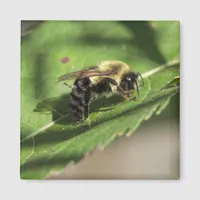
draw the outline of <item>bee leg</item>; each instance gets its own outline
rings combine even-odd
[[[131,91],[127,93],[126,93],[128,97],[127,100],[133,101],[131,100],[136,101],[137,101],[137,98],[135,97],[130,97],[133,95],[131,93],[133,92]]]
[[[85,102],[84,111],[84,119],[87,119],[89,114],[89,104],[91,100],[91,88],[89,87],[86,92],[84,98]]]
[[[84,119],[87,119],[89,114],[89,106],[87,104],[84,108]]]
[[[134,97],[128,98],[132,95],[129,93],[125,93],[121,87],[117,86],[117,90],[121,95],[123,97],[127,100],[131,101],[134,100],[132,101],[137,101],[136,97]]]
[[[106,80],[110,82],[112,84],[117,86],[117,90],[123,98],[128,99],[128,96],[123,90],[117,83],[116,81],[110,78],[106,78]]]
[[[121,87],[117,86],[117,90],[123,98],[127,99],[128,100],[129,99],[127,94],[125,93]]]
[[[130,96],[130,94],[125,93],[123,89],[118,85],[116,81],[110,78],[106,78],[106,80],[110,82],[112,84],[117,86],[117,90],[120,94],[121,96],[127,100],[129,100],[132,101],[130,100],[137,101],[136,97],[129,98]]]
[[[65,85],[70,88],[71,88],[73,87],[64,82],[64,86]]]
[[[128,98],[128,100],[129,100],[132,101],[130,100],[137,101],[137,98],[135,97],[131,97],[133,98]]]

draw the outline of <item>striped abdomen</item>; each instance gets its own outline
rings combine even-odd
[[[88,117],[90,98],[91,100],[91,82],[89,78],[79,78],[81,79],[76,79],[76,80],[73,87],[69,103],[70,109],[71,107],[71,112],[74,117],[76,121],[82,121]]]

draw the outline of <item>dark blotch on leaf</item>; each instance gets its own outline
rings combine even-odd
[[[67,57],[63,57],[61,60],[62,63],[64,64],[68,62],[69,62],[69,58]]]

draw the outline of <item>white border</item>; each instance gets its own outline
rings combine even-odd
[[[49,1],[42,2],[37,0],[31,2],[23,1],[4,1],[1,6],[1,22],[1,34],[0,38],[1,58],[1,114],[1,143],[0,147],[1,159],[1,186],[0,199],[15,199],[19,197],[21,199],[56,199],[57,197],[65,199],[92,199],[155,199],[187,199],[200,199],[200,194],[198,188],[200,166],[198,162],[199,158],[199,144],[200,138],[198,108],[200,101],[198,94],[199,66],[199,40],[200,36],[198,16],[198,1],[176,1],[172,0],[162,1],[130,1],[129,3],[125,0],[119,2],[117,1],[110,2],[106,1],[91,1],[87,4],[86,1],[60,1],[58,0],[53,3]],[[20,88],[19,84],[20,70],[20,19],[44,20],[47,19],[75,19],[102,20],[102,19],[113,20],[181,20],[181,86],[181,180],[177,181],[22,181],[19,177],[19,125],[20,119],[19,96]]]

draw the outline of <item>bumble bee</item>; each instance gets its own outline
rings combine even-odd
[[[89,105],[93,99],[94,99],[99,95],[104,95],[109,98],[113,93],[117,93],[126,99],[131,100],[135,100],[136,102],[136,97],[130,98],[132,92],[136,89],[139,97],[138,77],[140,76],[143,82],[143,79],[140,73],[132,72],[129,66],[125,63],[121,61],[115,60],[111,60],[109,61],[105,61],[101,62],[95,66],[82,70],[62,75],[62,76],[58,77],[58,82],[67,80],[71,79],[75,79],[75,80],[70,97],[69,104],[70,109],[72,114],[76,121],[83,121],[87,119],[89,114]],[[64,83],[66,85],[70,87],[68,84]]]

